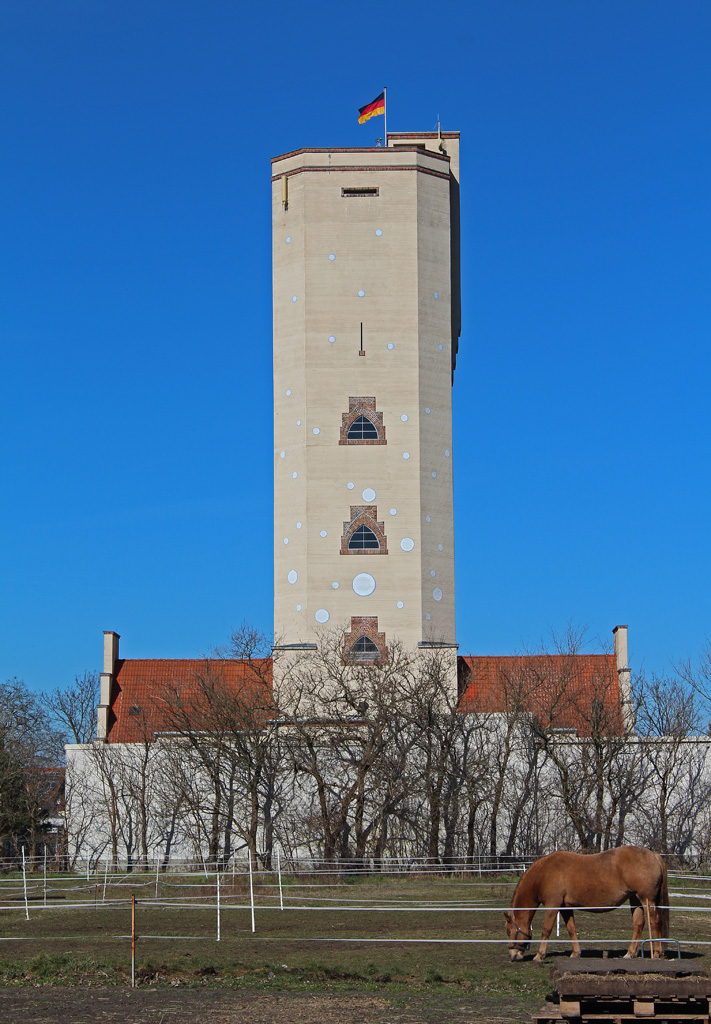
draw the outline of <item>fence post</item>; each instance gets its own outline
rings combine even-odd
[[[280,851],[278,848],[277,851],[278,879],[279,884],[280,908],[283,912],[284,907],[283,902],[282,879],[281,871],[280,856]]]
[[[253,880],[252,859],[251,850],[249,851],[249,869],[250,891],[251,913],[251,930],[253,934],[255,931],[255,916],[254,901]]]
[[[25,869],[25,847],[23,847],[23,890],[25,893],[25,917],[28,922],[30,919],[30,909],[28,906],[28,884],[27,873]]]
[[[107,881],[108,867],[108,857],[105,862],[105,868],[103,888],[102,902],[105,902]]]
[[[644,908],[646,912],[646,929],[650,934],[650,958],[654,959],[656,955],[655,945],[652,939],[652,923],[650,920],[650,903],[649,899],[644,899]],[[23,852],[25,852],[25,847],[23,847]]]
[[[44,848],[44,858],[43,881],[43,904],[45,908],[47,904],[47,848],[45,843]]]
[[[216,900],[217,922],[217,934],[216,941],[220,942],[220,874],[218,870],[216,877]]]
[[[136,942],[135,919],[135,908],[136,904],[135,895],[132,895],[131,900],[131,987],[135,989],[135,950]]]
[[[155,888],[155,898],[158,899],[158,885],[159,863],[159,859],[156,855],[156,865]]]

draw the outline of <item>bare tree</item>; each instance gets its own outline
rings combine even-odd
[[[2,844],[16,856],[22,844],[27,844],[32,855],[38,841],[45,832],[48,813],[46,798],[49,777],[54,779],[62,762],[62,738],[53,727],[38,697],[29,690],[21,680],[13,679],[0,684],[0,853]]]
[[[711,640],[706,645],[695,663],[690,658],[676,666],[676,673],[681,681],[693,690],[702,701],[707,712],[711,712]],[[707,723],[705,731],[711,734],[711,723]]]
[[[291,711],[287,720],[290,733],[288,747],[295,776],[303,780],[302,799],[309,798],[305,813],[326,860],[350,856],[363,857],[376,837],[379,852],[384,847],[389,819],[404,794],[402,783],[404,775],[403,752],[397,741],[403,725],[401,711],[405,681],[413,672],[413,659],[397,644],[389,645],[386,658],[358,664],[344,655],[344,631],[336,630],[322,637],[319,653],[291,667]],[[387,762],[398,767],[389,780],[385,779],[383,771]]]
[[[682,680],[653,676],[649,680],[642,676],[637,682],[637,713],[636,724],[648,782],[644,797],[636,810],[643,842],[665,854],[685,855],[694,841],[698,824],[711,796],[711,781],[707,769],[709,739],[699,737],[701,726],[701,710],[695,693]]]
[[[566,812],[580,847],[598,852],[623,843],[627,817],[640,798],[647,782],[638,744],[632,743],[624,732],[615,679],[609,670],[602,669],[593,679],[593,693],[581,693],[570,684],[571,676],[564,665],[559,680],[559,690],[567,694],[567,700],[575,713],[578,727],[561,730],[555,727],[555,717],[551,714],[536,718],[536,731],[552,764],[553,790]]]
[[[234,836],[248,848],[253,857],[269,862],[273,840],[275,803],[275,773],[279,760],[275,749],[278,742],[268,640],[246,625],[234,632],[228,650],[204,661],[201,670],[187,684],[181,682],[165,687],[159,696],[162,714],[168,731],[181,740],[174,751],[193,768],[188,774],[182,772],[176,777],[184,782],[181,798],[207,842],[209,860],[226,863],[232,854]],[[225,653],[241,660],[238,671]],[[260,829],[268,848],[260,851]],[[209,809],[209,822],[204,818],[207,805]]]
[[[440,852],[448,862],[453,859],[464,784],[464,738],[472,739],[465,718],[459,711],[457,690],[452,687],[452,663],[450,650],[434,647],[420,657],[416,672],[409,677],[410,687],[403,695],[406,711],[413,734],[413,746],[419,771],[415,785],[421,792],[424,799],[426,826],[423,852],[427,858],[436,861],[440,859]],[[470,742],[467,751],[471,754],[472,747]]]
[[[55,688],[51,693],[43,695],[40,699],[44,708],[67,736],[69,741],[78,744],[90,743],[96,732],[96,709],[99,698],[99,677],[96,672],[86,671],[80,676],[75,676],[74,682],[63,689]]]

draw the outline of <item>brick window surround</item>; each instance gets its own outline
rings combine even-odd
[[[388,660],[387,646],[385,633],[378,631],[378,616],[351,616],[351,631],[344,633],[343,660],[357,664],[386,664]],[[353,646],[364,636],[374,644],[378,651],[378,658],[359,660],[351,654]]]
[[[349,411],[342,414],[342,423],[339,441],[339,445],[382,445],[387,444],[385,428],[383,424],[383,413],[376,411],[376,397],[362,396],[349,397]],[[352,425],[361,416],[365,416],[373,425],[377,434],[377,438],[370,439],[348,438],[348,433]]]
[[[350,521],[343,521],[343,534],[341,540],[341,555],[359,556],[378,555],[388,555],[387,538],[384,531],[384,522],[377,522],[377,505],[359,505],[350,507]],[[349,543],[356,530],[362,526],[366,526],[372,531],[379,543],[379,548],[370,548],[349,550]]]

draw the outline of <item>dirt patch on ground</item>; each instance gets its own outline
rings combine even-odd
[[[327,1024],[502,1024],[518,1024],[529,1017],[522,1017],[520,1008],[503,1001],[462,1000],[461,996],[445,1007],[436,999],[394,1000],[366,994],[282,994],[226,991],[217,989],[199,990],[142,989],[132,990],[93,988],[89,990],[43,986],[32,990],[20,988],[0,990],[0,1020],[21,1024],[173,1024]]]

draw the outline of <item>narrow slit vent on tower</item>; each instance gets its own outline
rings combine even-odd
[[[353,197],[379,197],[379,187],[343,187],[341,191],[342,197],[348,198]]]

